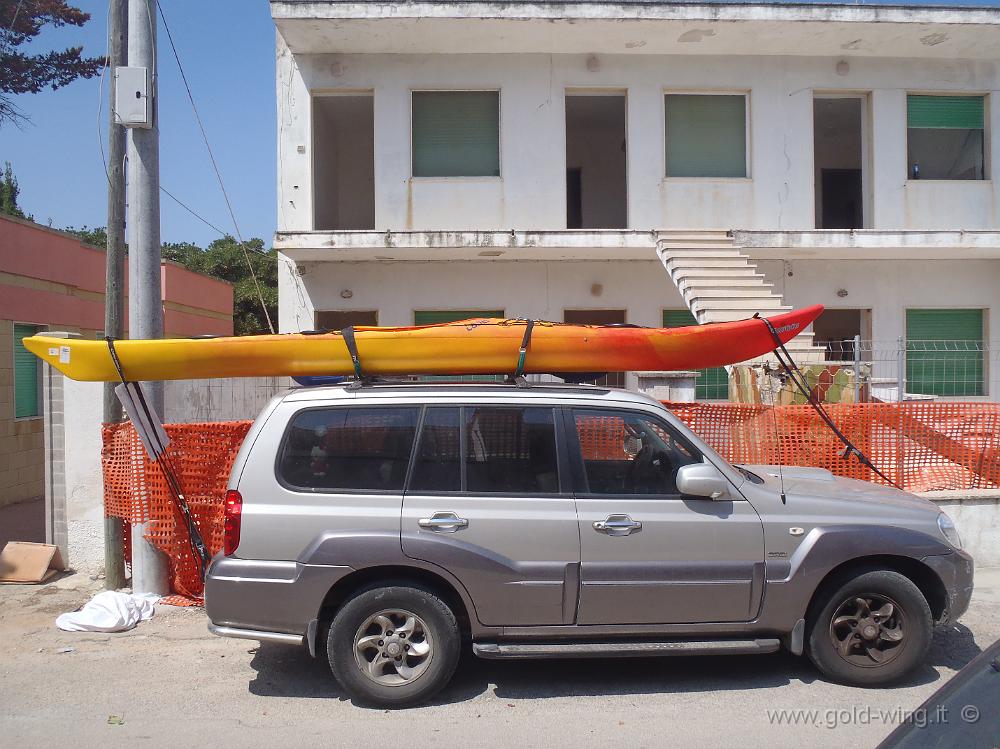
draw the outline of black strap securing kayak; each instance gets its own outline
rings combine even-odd
[[[757,313],[754,318],[759,319],[765,324],[776,345],[773,351],[777,360],[789,378],[811,406],[831,430],[845,446],[845,451],[841,456],[843,460],[848,460],[852,454],[862,463],[890,485],[900,489],[899,485],[890,479],[858,448],[843,433],[837,426],[823,406],[812,394],[808,386],[808,382],[781,340],[779,335],[771,322]]]
[[[185,523],[188,533],[190,546],[195,557],[199,562],[200,579],[204,581],[210,559],[207,548],[191,512],[178,480],[176,470],[157,432],[154,428],[149,436],[156,441],[157,454],[155,459],[165,477],[168,489]],[[136,387],[134,391],[139,405],[146,419],[151,425],[157,423],[158,418],[154,414],[145,397],[142,387]],[[114,337],[106,336],[111,357],[122,384],[127,386],[131,383],[126,378],[114,344]]]
[[[535,323],[534,319],[527,319],[525,330],[521,343],[517,365],[514,375],[515,379],[523,376],[527,350],[530,344],[532,334]]]
[[[360,381],[364,378],[363,372],[359,355],[355,338],[354,329],[352,325],[341,329],[341,334],[347,347],[353,366],[356,378]]]

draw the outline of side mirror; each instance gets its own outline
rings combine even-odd
[[[715,500],[727,500],[731,498],[729,490],[729,483],[716,467],[708,463],[697,463],[683,466],[678,469],[676,476],[676,484],[680,494],[685,495],[709,498]]]

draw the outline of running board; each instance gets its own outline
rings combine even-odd
[[[473,643],[473,651],[476,656],[487,659],[574,658],[611,657],[644,657],[682,655],[760,654],[774,652],[780,649],[780,640],[775,638],[748,640],[683,641],[625,642],[515,643]]]

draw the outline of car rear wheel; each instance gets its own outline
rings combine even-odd
[[[914,583],[898,572],[876,569],[830,585],[820,603],[821,607],[809,621],[808,648],[810,658],[823,674],[836,681],[861,686],[878,686],[898,680],[910,673],[924,661],[932,638],[932,615],[926,599]]]
[[[360,592],[345,603],[333,618],[327,641],[328,660],[335,678],[351,696],[363,703],[385,707],[399,707],[426,701],[449,682],[459,659],[460,637],[455,615],[442,600],[427,590],[408,586],[390,586],[370,589]]]

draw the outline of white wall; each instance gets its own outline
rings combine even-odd
[[[658,261],[558,262],[525,261],[521,262],[421,262],[308,263],[303,266],[304,275],[298,276],[288,263],[279,264],[280,325],[282,332],[312,329],[314,310],[377,310],[380,326],[412,325],[414,309],[504,309],[506,316],[561,320],[565,309],[627,309],[626,322],[648,326],[660,326],[664,308],[684,308],[684,302]],[[342,299],[341,291],[348,289],[353,293],[350,299]],[[593,295],[594,284],[602,286],[600,296]]]
[[[556,229],[565,227],[565,92],[567,88],[628,89],[629,224],[630,228],[677,227],[772,229],[813,229],[812,101],[814,91],[871,91],[873,229],[1000,228],[1000,196],[993,183],[906,181],[906,90],[990,92],[1000,88],[997,62],[853,58],[847,75],[836,74],[836,58],[600,55],[596,72],[588,69],[585,55],[301,55],[294,59],[278,38],[279,232],[312,230],[309,91],[375,90],[376,228],[380,230],[491,229]],[[410,178],[410,89],[433,88],[499,88],[501,92],[501,178],[416,179]],[[663,95],[666,90],[750,91],[750,178],[716,180],[664,179]],[[990,106],[989,130],[1000,133],[1000,106]],[[1000,148],[992,148],[990,174],[1000,174]]]

